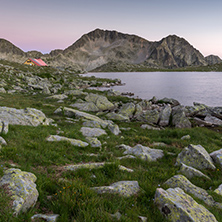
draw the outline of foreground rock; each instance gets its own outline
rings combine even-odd
[[[18,169],[13,168],[6,170],[3,177],[1,178],[0,182],[0,186],[6,185],[9,190],[9,193],[11,193],[11,197],[13,201],[13,208],[15,215],[16,215],[21,212],[25,212],[36,204],[39,195],[37,190],[36,187],[35,180],[36,182],[36,177],[34,174],[27,172],[22,171],[19,169]]]
[[[85,147],[89,145],[89,144],[80,140],[72,139],[73,138],[68,138],[61,136],[55,135],[51,135],[45,140],[49,141],[53,141],[55,142],[62,141],[66,141],[71,143],[72,145],[80,147]]]
[[[184,148],[180,154],[178,156],[176,162],[177,165],[179,165],[182,163],[183,163],[189,166],[199,169],[199,170],[204,169],[216,169],[210,156],[204,148],[200,145],[194,145],[190,144],[187,148]]]
[[[136,156],[143,160],[150,161],[156,161],[158,159],[163,157],[164,155],[163,151],[159,149],[152,149],[148,147],[143,146],[139,144],[133,147],[131,147],[123,144],[118,147],[125,149],[125,152],[122,154],[128,155],[126,154],[131,154]]]
[[[109,186],[94,187],[90,189],[97,191],[96,192],[100,194],[106,193],[117,194],[118,194],[125,197],[129,197],[136,194],[140,191],[140,189],[139,185],[137,181],[121,181],[114,183]]]
[[[174,188],[170,188],[166,190],[159,188],[156,190],[155,197],[155,203],[158,207],[161,212],[161,213],[165,215],[169,221],[176,222],[186,222],[190,221],[195,222],[215,222],[217,221],[214,215],[208,211],[205,207],[199,204],[190,196],[185,193],[182,189],[178,188],[172,189]]]
[[[222,166],[222,149],[215,151],[211,153],[210,154],[210,155],[214,162],[220,165],[221,168]]]
[[[0,107],[0,120],[6,123],[13,125],[22,125],[37,126],[41,124],[42,125],[49,125],[52,121],[51,119],[47,118],[43,112],[39,110],[32,108],[19,109],[4,107]]]
[[[43,219],[44,221],[51,222],[56,222],[59,216],[58,214],[51,214],[47,215],[43,214],[38,214],[34,215],[30,218],[33,220],[37,218]]]
[[[98,137],[102,135],[106,135],[107,134],[105,130],[98,128],[82,127],[81,130],[80,130],[83,135],[83,136],[88,137]]]
[[[180,106],[177,106],[172,109],[172,123],[174,127],[175,125],[175,128],[191,128],[191,123],[187,117],[186,116],[185,110],[184,108]]]

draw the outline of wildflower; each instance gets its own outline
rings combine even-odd
[[[66,187],[63,187],[63,189],[66,189]]]
[[[219,169],[216,170],[219,171]]]

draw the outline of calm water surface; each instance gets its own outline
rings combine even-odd
[[[120,79],[126,85],[122,86],[117,86],[111,87],[115,90],[122,92],[132,92],[140,98],[145,99],[150,99],[154,96],[160,99],[165,97],[177,99],[181,104],[186,105],[191,105],[195,102],[203,103],[209,106],[222,106],[222,72],[131,72],[129,73],[90,73],[85,75],[90,76],[94,76],[103,78]],[[106,90],[109,88],[101,88],[101,90]]]

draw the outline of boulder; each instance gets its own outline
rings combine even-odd
[[[170,188],[174,188],[178,187],[182,189],[184,191],[189,194],[191,194],[200,199],[204,201],[207,205],[212,206],[214,206],[215,201],[214,200],[207,192],[207,191],[201,188],[196,186],[189,181],[185,176],[181,175],[175,175],[164,183],[165,184],[169,186]]]
[[[132,118],[135,112],[135,104],[133,103],[127,103],[123,105],[120,109],[118,113],[129,118]]]
[[[211,115],[216,117],[220,119],[222,119],[222,107],[211,107],[210,106],[209,111]]]
[[[145,124],[141,125],[142,130],[143,129],[154,130],[160,130],[160,128],[159,127],[155,127],[147,124]]]
[[[105,163],[106,162],[100,162],[96,163],[85,163],[83,164],[69,165],[62,167],[66,170],[76,171],[80,169],[95,169],[99,168],[104,167]]]
[[[78,109],[83,111],[87,111],[98,112],[99,110],[99,108],[92,102],[84,102],[78,103],[78,102],[74,104],[71,104],[70,106]]]
[[[88,127],[97,128],[101,128],[101,124],[100,126],[99,122],[95,121],[88,120],[84,120],[83,125],[83,126]]]
[[[170,188],[166,190],[159,188],[157,189],[155,195],[155,203],[163,215],[166,216],[169,221],[176,222],[186,222],[190,221],[195,222],[217,222],[217,221],[214,215],[208,211],[205,207],[197,203],[192,197],[187,194],[181,189],[177,187],[176,189]]]
[[[67,98],[68,98],[68,96],[64,94],[59,94],[57,95],[53,95],[49,97],[46,98],[48,99],[52,99],[63,100]]]
[[[188,166],[183,163],[181,163],[181,165],[180,172],[188,178],[190,179],[194,177],[203,177],[209,180],[211,179],[200,171],[192,167]]]
[[[8,127],[9,129],[8,125],[8,122],[3,121],[2,122],[0,118],[0,134],[7,134],[8,132]]]
[[[170,121],[170,118],[172,110],[170,105],[168,103],[162,110],[160,113],[160,119],[158,125],[162,126],[165,127],[163,126],[168,126]]]
[[[222,196],[222,183],[218,188],[214,190],[215,194],[216,192],[217,194]]]
[[[41,124],[42,125],[49,125],[52,121],[51,119],[47,118],[46,117],[44,113],[42,111],[32,108],[19,109],[4,107],[0,107],[0,120],[6,123],[13,125],[22,125],[37,126]]]
[[[92,146],[90,147],[100,147],[103,145],[101,143],[97,138],[93,137],[86,137],[86,141]]]
[[[160,115],[159,111],[158,111],[154,109],[155,110],[149,110],[143,111],[143,113],[139,116],[137,116],[137,120],[144,122],[146,122],[150,124],[157,124],[159,120],[160,116]]]
[[[35,220],[37,218],[43,219],[44,221],[51,222],[56,222],[59,216],[58,214],[46,214],[48,215],[42,214],[36,214],[32,216],[31,219],[31,220]]]
[[[137,146],[131,147],[123,144],[118,147],[125,149],[125,150],[123,154],[128,155],[126,154],[131,154],[136,156],[140,158],[141,159],[148,161],[156,161],[158,159],[163,157],[164,155],[163,151],[159,149],[152,149],[148,147],[143,146],[139,144],[135,145]]]
[[[7,143],[4,138],[0,136],[0,145],[7,145]]]
[[[106,114],[106,116],[108,119],[120,121],[125,121],[123,122],[128,121],[129,121],[129,117],[125,116],[121,115],[123,114],[113,113],[114,112]]]
[[[96,105],[99,110],[110,110],[114,108],[115,107],[114,104],[113,104],[104,96],[103,96],[96,94],[90,93],[90,94],[86,96],[85,100],[88,102],[92,102]]]
[[[157,103],[163,103],[170,104],[172,107],[180,105],[179,101],[175,100],[176,99],[164,97],[163,99],[157,101]]]
[[[211,157],[216,164],[220,165],[221,168],[222,166],[222,149],[215,151],[211,153],[210,154]]]
[[[179,106],[172,108],[172,122],[173,126],[175,126],[177,128],[191,128],[191,124],[189,120],[186,116],[184,107],[180,106]]]
[[[185,109],[186,116],[191,116],[189,117],[197,116],[204,117],[206,116],[208,112],[208,108],[207,106],[203,104],[197,103],[194,102],[194,106],[186,106]]]
[[[81,147],[85,147],[89,145],[89,144],[80,140],[72,139],[73,138],[68,138],[61,136],[55,135],[51,135],[45,140],[55,142],[63,141],[66,141],[70,143],[75,146]]]
[[[66,95],[79,96],[84,95],[85,96],[89,94],[85,92],[84,92],[81,90],[70,90],[65,92]]]
[[[119,135],[121,132],[118,125],[116,124],[110,124],[109,123],[108,128],[112,134],[113,133],[115,135]]]
[[[80,130],[83,135],[83,136],[88,137],[98,137],[102,135],[106,135],[107,134],[105,130],[98,128],[82,127]]]
[[[191,136],[190,138],[190,135],[186,135],[182,137],[181,136],[181,140],[190,140]]]
[[[109,186],[93,187],[94,188],[90,188],[100,194],[106,193],[117,194],[118,194],[125,197],[129,197],[137,194],[140,190],[140,189],[139,185],[137,181],[121,181],[114,183]]]
[[[194,145],[190,144],[189,146],[183,149],[181,153],[179,153],[179,154],[176,161],[176,165],[180,165],[182,163],[200,170],[203,169],[216,169],[210,156],[204,148],[200,145]]]
[[[29,172],[21,171],[20,169],[10,168],[4,172],[4,176],[0,179],[0,186],[6,185],[9,192],[13,201],[13,208],[15,215],[16,215],[21,212],[25,212],[36,204],[39,195],[36,186],[35,182],[37,178],[36,177],[35,175]]]
[[[218,118],[213,116],[207,115],[204,119],[204,121],[213,125],[218,126],[222,126],[222,120]]]

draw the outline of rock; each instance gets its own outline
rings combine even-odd
[[[104,96],[99,95],[91,93],[90,94],[86,96],[85,100],[88,102],[92,102],[96,105],[99,110],[110,110],[114,108],[115,107],[114,104],[113,104]]]
[[[166,216],[169,221],[176,222],[186,222],[190,221],[197,222],[217,222],[217,221],[213,214],[212,214],[203,206],[197,203],[192,197],[188,195],[181,189],[177,187],[178,188],[172,189],[174,188],[170,188],[165,191],[164,189],[160,188],[157,189],[155,195],[155,203],[163,215]]]
[[[218,118],[213,116],[207,115],[204,120],[206,122],[216,126],[221,126],[222,124],[222,120],[218,119]]]
[[[86,141],[92,146],[90,147],[101,147],[102,145],[100,141],[96,138],[92,137],[86,137]]]
[[[146,122],[150,124],[157,124],[159,120],[160,116],[160,115],[159,111],[158,111],[154,109],[155,110],[149,110],[143,111],[143,113],[139,116],[137,116],[137,120],[144,122]]]
[[[158,125],[162,126],[165,127],[163,126],[168,126],[169,124],[171,114],[172,110],[170,105],[168,103],[162,110],[160,113],[160,119]]]
[[[178,187],[182,189],[184,191],[189,194],[191,194],[200,199],[204,201],[207,205],[212,206],[213,206],[215,202],[212,197],[207,192],[207,191],[201,188],[196,186],[189,181],[185,176],[181,175],[176,175],[174,176],[165,182],[165,184],[169,186],[170,188],[174,188]]]
[[[101,119],[98,117],[94,115],[89,114],[85,112],[80,111],[70,108],[65,107],[61,107],[54,111],[56,112],[53,113],[63,115],[70,117],[73,117],[81,119],[81,118],[87,120],[94,121],[96,122],[104,128],[108,126],[109,122]]]
[[[36,182],[36,177],[34,174],[27,172],[19,170],[21,169],[10,168],[4,172],[4,176],[0,179],[0,186],[7,185],[7,188],[11,194],[11,197],[13,201],[13,208],[15,215],[16,215],[21,212],[25,212],[36,204],[39,195],[37,190],[36,187],[35,180]]]
[[[194,120],[194,121],[197,125],[203,127],[201,126],[212,127],[212,123],[207,122],[199,118],[196,117],[192,119]]]
[[[151,126],[152,125],[145,124],[141,125],[142,130],[143,129],[154,130],[160,130],[160,128]]]
[[[51,222],[56,222],[59,216],[58,214],[47,214],[49,215],[41,214],[36,214],[32,216],[31,219],[33,220],[37,218],[43,219],[44,221]]]
[[[118,194],[125,197],[129,197],[136,194],[140,191],[140,189],[139,185],[137,181],[121,181],[114,183],[109,186],[93,187],[94,188],[90,188],[100,194],[106,193],[117,194]]]
[[[216,117],[220,119],[222,119],[222,107],[210,107],[208,108],[210,115],[211,115]]]
[[[99,162],[97,163],[87,163],[83,164],[69,165],[62,167],[66,170],[68,170],[75,171],[81,169],[95,169],[104,167],[105,163],[106,162]]]
[[[74,96],[78,96],[85,95],[85,96],[89,94],[85,92],[84,92],[81,90],[68,90],[70,91],[66,91],[65,94]]]
[[[179,106],[172,108],[172,122],[173,126],[175,126],[177,128],[191,128],[191,124],[188,118],[187,118],[184,110],[186,110],[183,107]]]
[[[51,94],[50,90],[49,90],[48,86],[44,85],[42,91],[42,93],[47,95]]]
[[[102,129],[97,128],[83,127],[80,129],[80,132],[84,135],[82,136],[89,137],[98,137],[102,135],[107,135],[106,131]]]
[[[123,159],[136,159],[136,157],[132,155],[125,155],[127,156],[118,157],[116,158],[120,160]]]
[[[112,134],[113,133],[115,135],[119,135],[121,132],[118,126],[119,125],[114,124],[110,124],[109,123],[108,128]]]
[[[203,177],[209,180],[211,180],[211,179],[200,171],[192,167],[188,166],[183,163],[181,163],[181,165],[180,172],[188,178],[190,179],[194,177]]]
[[[113,89],[109,89],[108,91],[107,89],[107,95],[110,96],[120,96],[121,94],[122,93]]]
[[[154,142],[153,141],[152,146],[156,146],[165,147],[168,145],[162,142]]]
[[[99,108],[92,102],[81,102],[83,103],[78,103],[72,104],[69,106],[76,108],[80,109],[78,110],[87,111],[98,112],[99,110]]]
[[[214,190],[214,192],[222,196],[222,183],[218,188]]]
[[[119,220],[120,220],[122,215],[118,212],[114,213],[116,214],[108,214],[113,218]]]
[[[197,116],[205,117],[207,115],[208,111],[208,107],[206,105],[198,103],[194,103],[194,106],[186,106],[185,109],[186,116],[191,116],[191,117],[195,116],[199,115]]]
[[[85,120],[84,119],[83,126],[88,127],[97,128],[101,128],[101,124],[100,126],[99,122],[95,121]]]
[[[182,163],[200,170],[203,169],[216,169],[210,156],[204,148],[200,145],[194,145],[190,144],[187,148],[184,148],[180,154],[178,156],[176,161],[176,165],[180,165]]]
[[[157,101],[157,103],[163,103],[170,104],[172,107],[180,105],[180,104],[177,100],[170,98],[163,97],[165,98],[162,99]]]
[[[121,107],[121,108],[118,113],[129,118],[132,118],[135,112],[135,104],[133,103],[127,103],[125,104]]]
[[[143,112],[143,109],[141,105],[137,104],[136,103],[135,110],[134,118],[137,119],[137,117],[141,116]]]
[[[190,138],[190,135],[186,135],[182,137],[181,136],[181,140],[190,140],[191,136]]]
[[[7,143],[4,138],[3,139],[0,135],[0,144],[3,145],[7,145]]]
[[[3,121],[2,122],[0,118],[0,134],[7,134],[8,132],[9,127],[8,126],[8,122]]]
[[[210,154],[211,157],[216,164],[220,165],[221,168],[222,166],[222,149],[215,151],[211,153]]]
[[[89,144],[80,140],[79,140],[68,138],[61,136],[55,135],[51,135],[45,140],[49,141],[53,141],[57,142],[62,141],[66,141],[70,143],[75,146],[81,147],[85,147],[89,145]]]
[[[141,159],[148,161],[156,161],[158,159],[163,157],[164,155],[162,150],[158,149],[152,149],[148,147],[143,146],[139,144],[133,147],[131,147],[123,144],[118,147],[125,149],[125,152],[122,154],[131,154],[136,156],[140,158]]]
[[[57,94],[59,95],[54,95],[46,98],[48,99],[52,99],[63,100],[67,98],[68,98],[68,96],[64,94]]]
[[[123,114],[113,113],[114,112],[106,114],[106,116],[108,119],[122,121],[129,121],[129,117],[125,116],[121,115]]]
[[[44,113],[42,111],[32,108],[19,109],[4,107],[0,107],[0,120],[6,123],[13,125],[22,125],[37,126],[41,124],[42,125],[49,125],[52,121],[51,119],[47,118],[46,117]]]
[[[139,216],[137,217],[139,218],[141,222],[147,222],[147,217]]]
[[[124,166],[120,165],[118,166],[119,170],[120,170],[132,173],[133,171],[134,173],[134,170],[127,168]]]
[[[2,86],[0,89],[0,93],[6,93],[6,91]]]

